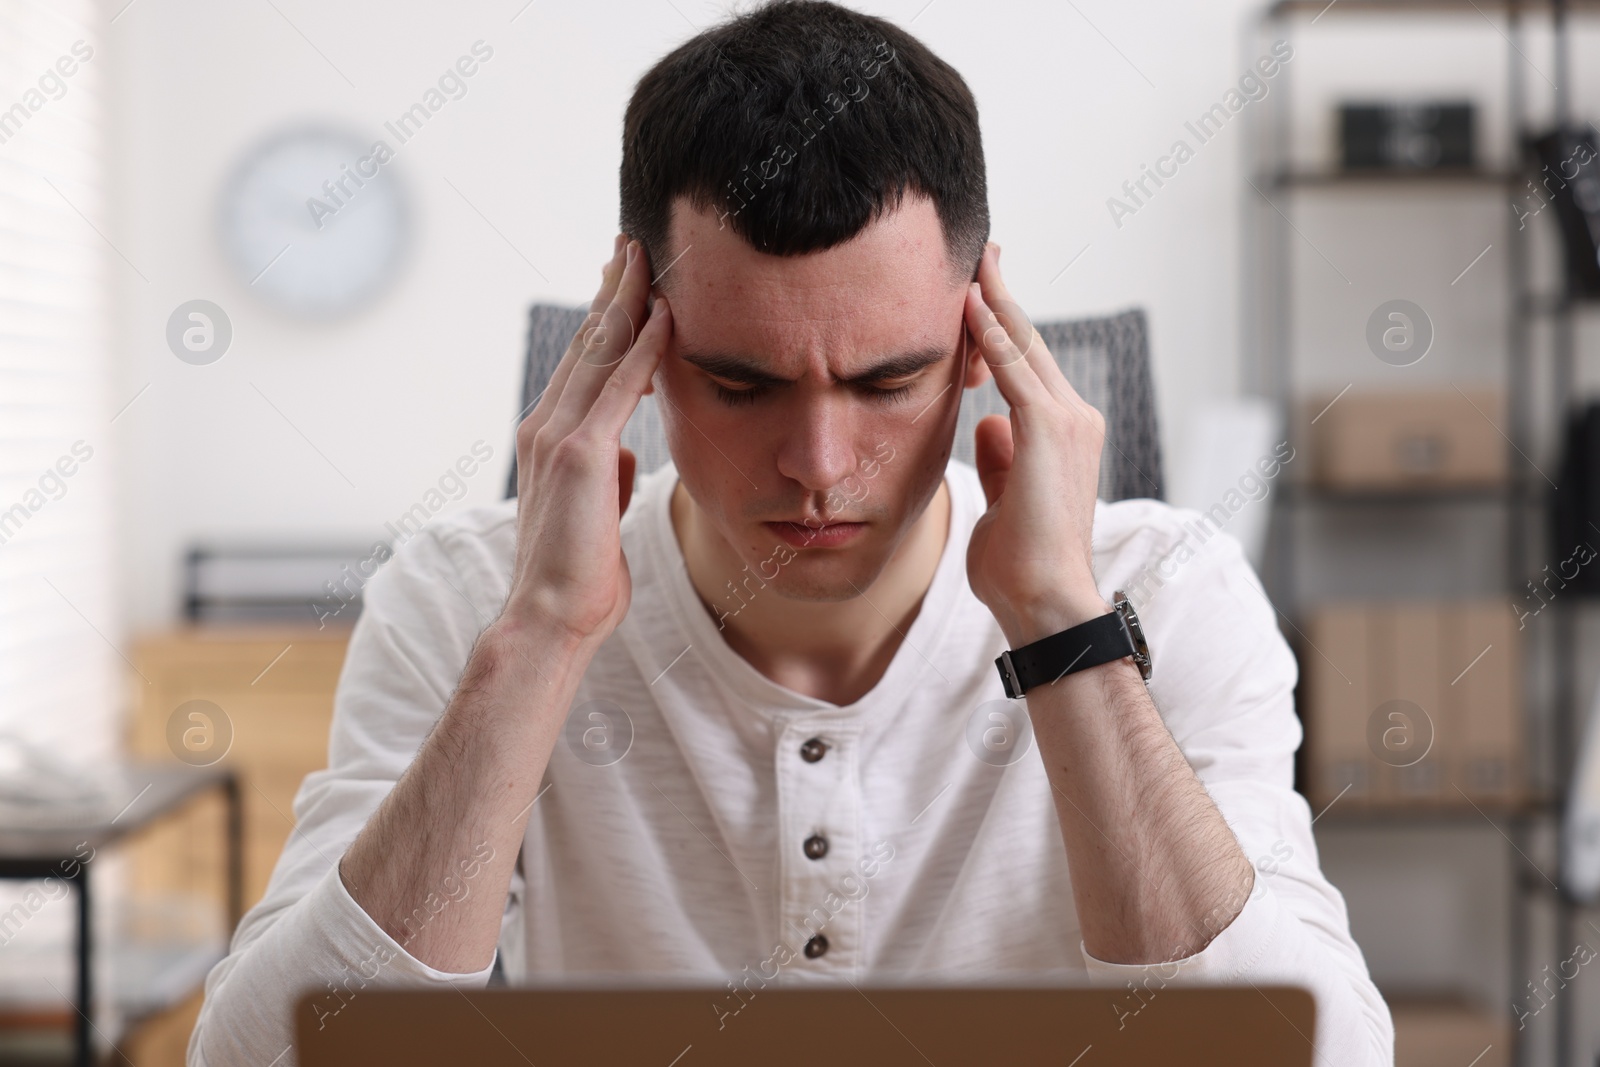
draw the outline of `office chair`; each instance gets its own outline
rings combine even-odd
[[[1034,324],[1071,384],[1106,418],[1106,444],[1103,450],[1098,496],[1108,502],[1134,497],[1164,498],[1164,485],[1148,347],[1146,315],[1136,308],[1108,316]],[[530,309],[521,412],[529,412],[589,311],[583,309],[536,303]],[[670,460],[654,395],[645,396],[624,429],[621,443],[637,455],[637,475],[648,473]],[[969,464],[974,461],[973,429],[985,414],[1007,414],[1009,409],[992,380],[963,397],[953,455]],[[505,496],[516,496],[517,476],[513,436],[513,460]]]

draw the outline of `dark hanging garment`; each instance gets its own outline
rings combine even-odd
[[[1581,299],[1600,299],[1600,158],[1597,154],[1596,133],[1592,127],[1580,126],[1552,132],[1534,142],[1541,168],[1535,179],[1535,195],[1553,203],[1562,234],[1568,283],[1573,297]]]
[[[1586,596],[1600,595],[1600,560],[1593,559],[1600,548],[1600,402],[1592,402],[1571,414],[1567,425],[1557,489],[1552,492],[1551,531],[1551,571],[1564,584],[1563,591]]]

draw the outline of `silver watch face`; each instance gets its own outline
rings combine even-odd
[[[1135,647],[1134,659],[1144,680],[1148,681],[1153,671],[1153,667],[1147,642],[1139,618],[1131,602],[1123,591],[1118,590],[1114,594],[1113,604],[1115,609],[1122,617]]]

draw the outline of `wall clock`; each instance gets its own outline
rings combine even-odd
[[[224,185],[220,199],[219,228],[226,255],[243,284],[267,303],[289,314],[310,319],[335,319],[366,305],[394,280],[410,237],[406,192],[394,173],[392,145],[329,126],[303,126],[272,135],[247,151]]]

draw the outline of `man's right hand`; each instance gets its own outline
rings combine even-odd
[[[621,432],[645,391],[671,336],[671,315],[665,299],[659,296],[647,307],[652,275],[642,245],[620,234],[589,313],[550,379],[548,386],[517,430],[518,496],[517,541],[510,591],[496,628],[509,632],[527,628],[565,633],[581,645],[591,647],[608,636],[623,619],[630,601],[631,583],[620,540],[620,519],[631,496],[635,462],[633,454],[620,446]]]
[[[541,780],[590,657],[626,614],[632,589],[621,547],[620,518],[631,494],[634,457],[620,446],[621,431],[642,396],[671,336],[670,311],[659,295],[646,317],[651,274],[641,247],[630,242],[634,255],[616,247],[587,320],[551,377],[549,386],[517,430],[518,490],[517,542],[510,590],[499,618],[480,635],[447,707],[413,761],[349,848],[339,868],[351,897],[414,958],[447,973],[473,973],[493,960],[507,891]],[[417,929],[412,919],[420,905],[456,874],[463,859],[488,852],[474,892]]]

